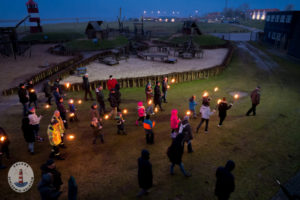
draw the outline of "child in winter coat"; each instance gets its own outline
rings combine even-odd
[[[104,140],[102,130],[103,127],[101,121],[102,121],[101,119],[99,120],[95,117],[94,117],[91,122],[90,126],[92,127],[94,136],[93,143],[94,144],[96,144],[97,137],[99,137],[102,144],[103,142],[104,144]]]
[[[124,125],[125,121],[123,117],[122,118],[122,114],[120,111],[117,115],[116,119],[117,123],[117,134],[121,134],[121,131],[123,135],[126,135],[126,133],[124,129]]]
[[[218,126],[219,127],[221,127],[223,122],[225,119],[227,115],[227,110],[229,110],[232,106],[234,104],[229,104],[228,106],[228,104],[225,97],[223,97],[223,99],[218,106],[219,116],[220,120]]]
[[[33,156],[34,154],[34,150],[35,134],[33,128],[29,123],[29,119],[28,116],[24,116],[24,118],[22,120],[22,128],[21,126],[24,136],[25,140],[28,144],[28,150]]]
[[[206,122],[205,129],[205,133],[208,133],[208,125],[210,116],[216,111],[214,109],[212,112],[208,104],[203,104],[200,109],[201,117],[202,117],[201,121],[197,127],[196,133],[198,133],[199,130],[201,126],[204,121]]]
[[[69,103],[69,108],[70,116],[69,114],[70,122],[77,121],[78,121],[78,118],[76,112],[77,109],[75,108],[74,101],[73,99],[70,99],[68,105]]]
[[[146,109],[146,114],[152,115],[156,114],[154,113],[153,104],[153,103],[152,99],[148,100],[147,103],[148,105]]]
[[[39,118],[36,114],[36,111],[34,107],[30,107],[32,108],[29,108],[29,113],[28,117],[29,121],[29,125],[30,125],[38,141],[42,142],[43,140],[43,138],[39,136],[38,131],[39,133],[40,124],[39,126],[40,122],[41,118],[42,120],[42,116],[39,116]]]
[[[139,117],[136,121],[136,125],[138,126],[140,121],[143,123],[144,120],[146,115],[145,108],[143,105],[143,102],[139,101],[137,105],[138,105],[138,117]]]
[[[153,129],[155,125],[155,121],[152,122],[150,119],[150,115],[147,115],[145,121],[144,119],[144,123],[143,124],[146,135],[146,143],[149,144],[154,144],[154,134],[152,129]]]
[[[178,110],[174,109],[171,112],[170,125],[172,130],[171,133],[171,138],[174,139],[176,138],[178,131],[178,127],[181,120],[178,117]]]
[[[195,108],[197,104],[196,101],[196,96],[192,96],[189,100],[189,110],[192,112],[193,118],[197,118]]]

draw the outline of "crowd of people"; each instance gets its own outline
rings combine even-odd
[[[41,167],[43,175],[38,187],[43,200],[50,196],[50,199],[56,199],[61,195],[60,188],[61,182],[60,174],[56,169],[53,159],[62,160],[66,159],[60,153],[60,148],[65,148],[64,139],[69,125],[67,121],[79,121],[78,117],[76,113],[77,110],[72,99],[68,100],[68,111],[65,107],[65,94],[58,78],[52,86],[50,81],[46,81],[43,88],[48,105],[52,105],[52,96],[57,107],[49,123],[47,130],[48,139],[51,147],[50,159]],[[116,121],[117,133],[126,135],[125,126],[125,120],[120,109],[121,99],[120,85],[111,75],[106,84],[109,91],[108,101],[111,107],[110,112],[105,105],[105,97],[103,93],[103,86],[99,85],[95,90],[95,94],[97,103],[92,103],[90,111],[90,126],[94,136],[91,144],[96,144],[98,137],[102,143],[104,143],[103,122],[103,117],[107,116]],[[170,174],[174,176],[174,168],[177,164],[184,176],[188,177],[192,174],[186,171],[182,162],[185,143],[187,144],[187,153],[193,153],[192,143],[193,137],[192,128],[189,122],[190,118],[197,118],[196,106],[197,106],[196,96],[192,96],[189,100],[189,109],[192,114],[186,114],[182,120],[178,116],[178,110],[174,109],[171,111],[170,124],[172,144],[167,148],[167,156],[170,161]],[[154,145],[154,130],[156,122],[150,119],[159,108],[163,112],[162,103],[167,103],[168,80],[166,76],[161,82],[156,81],[153,94],[151,82],[148,82],[145,88],[146,103],[147,107],[144,106],[142,101],[137,102],[137,119],[135,123],[136,127],[142,124],[145,132],[146,144]],[[43,138],[39,136],[39,125],[43,117],[36,114],[38,108],[37,99],[37,95],[31,80],[27,85],[20,84],[18,95],[20,102],[23,106],[22,130],[24,135],[25,140],[28,144],[28,153],[35,155],[34,146],[35,141],[44,142]],[[230,195],[234,190],[234,177],[231,173],[235,166],[234,162],[230,160],[225,167],[218,167],[216,174],[217,182],[215,192],[216,196],[220,199],[228,199]],[[150,162],[150,152],[144,148],[138,161],[138,182],[141,189],[137,196],[148,194],[148,190],[152,187],[152,166]],[[208,127],[210,116],[214,114],[217,110],[210,108],[210,100],[209,96],[203,96],[200,111],[201,119],[199,124],[196,128],[196,134],[205,121],[205,133],[208,133]],[[4,130],[0,128],[0,169],[5,167],[1,163],[3,154],[9,157],[9,140]],[[220,120],[218,124],[218,128],[222,126],[227,114],[227,110],[231,108],[233,104],[227,102],[225,96],[217,105]],[[258,86],[251,94],[252,106],[246,114],[248,117],[252,111],[256,116],[256,107],[259,103],[260,97],[260,87]],[[93,102],[94,100],[87,74],[83,76],[84,101],[88,101],[88,94]],[[69,181],[74,189],[76,184],[72,176]],[[1,137],[6,137],[3,142]],[[66,116],[69,111],[69,117]]]

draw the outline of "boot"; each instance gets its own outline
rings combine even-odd
[[[188,153],[192,153],[193,152],[192,145],[190,142],[187,147],[188,147]]]

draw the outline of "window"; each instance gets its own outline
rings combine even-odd
[[[281,23],[285,23],[285,15],[281,15],[280,21]]]
[[[280,16],[281,15],[276,15],[275,22],[279,22]]]
[[[271,39],[271,34],[273,33],[269,32],[268,33],[268,38]]]
[[[272,39],[275,40],[276,38],[276,33],[274,31],[272,34]]]
[[[281,37],[281,33],[277,33],[277,37],[276,40],[280,41]]]
[[[286,23],[291,23],[292,19],[292,15],[287,15],[286,18]]]
[[[275,16],[276,15],[271,15],[271,22],[274,22]]]
[[[267,15],[266,20],[268,23],[270,20],[270,15]]]

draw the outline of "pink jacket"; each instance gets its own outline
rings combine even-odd
[[[145,116],[145,107],[143,106],[143,102],[138,102],[138,116],[141,117]]]
[[[178,127],[178,125],[180,121],[178,117],[178,111],[175,109],[174,108],[171,112],[171,116],[170,121],[171,129],[177,129]]]

